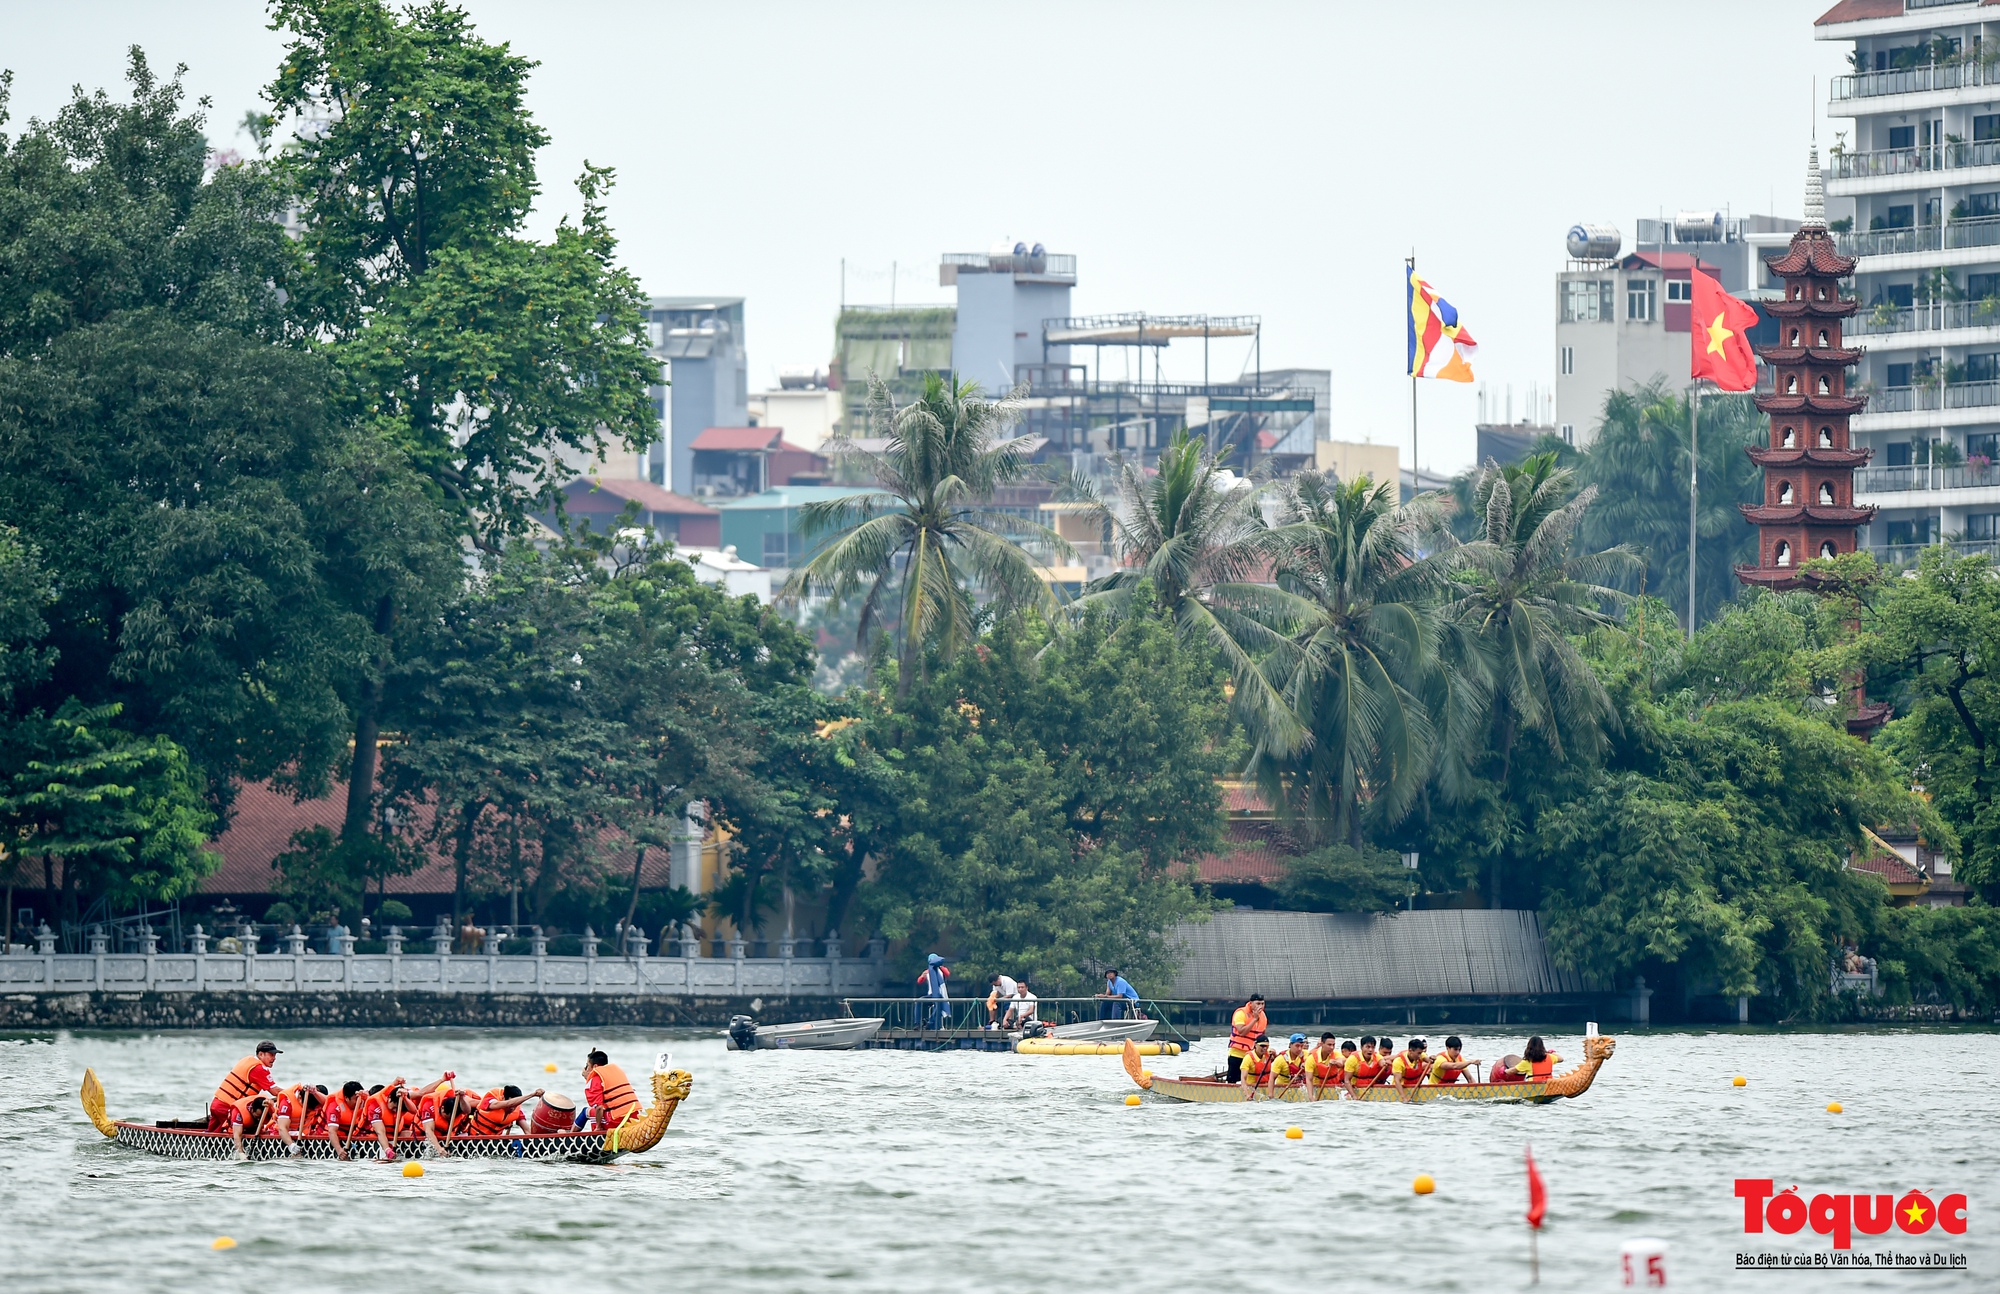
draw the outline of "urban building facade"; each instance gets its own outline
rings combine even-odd
[[[1556,281],[1556,334],[1555,433],[1580,448],[1594,441],[1608,395],[1662,379],[1675,390],[1687,387],[1693,269],[1701,268],[1735,296],[1754,302],[1775,299],[1779,291],[1762,265],[1763,256],[1783,250],[1799,222],[1760,214],[1734,218],[1716,210],[1637,221],[1638,245],[1621,255],[1622,235],[1612,226],[1577,226],[1566,241],[1569,258]],[[1768,342],[1774,334],[1767,323],[1752,334],[1753,342]]]
[[[651,353],[664,362],[669,386],[651,388],[662,422],[662,442],[642,460],[645,479],[684,495],[692,493],[694,440],[709,427],[741,427],[749,424],[748,395],[743,299],[739,297],[652,297],[647,312]]]
[[[1833,222],[1842,252],[1854,258],[1853,289],[1861,310],[1848,327],[1849,342],[1863,352],[1858,375],[1870,406],[1851,421],[1858,443],[1875,451],[1872,464],[1856,473],[1856,501],[1877,509],[1865,544],[1887,562],[1909,562],[1924,545],[1944,541],[1991,551],[2000,543],[2000,381],[2000,7],[1973,0],[1843,0],[1815,22],[1817,40],[1848,42],[1852,72],[1831,82],[1828,113],[1853,122],[1829,153],[1826,192],[1852,204],[1852,217]]]

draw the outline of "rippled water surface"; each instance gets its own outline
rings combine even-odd
[[[2000,1033],[1933,1030],[1828,1034],[1668,1033],[1626,1036],[1586,1097],[1549,1105],[1123,1105],[1130,1088],[1116,1058],[894,1053],[728,1053],[717,1036],[417,1030],[283,1033],[279,1078],[430,1077],[449,1067],[474,1084],[581,1089],[575,1070],[593,1042],[638,1076],[664,1044],[697,1083],[659,1148],[609,1168],[506,1162],[438,1162],[419,1180],[369,1164],[172,1162],[109,1146],[84,1119],[74,1095],[86,1064],[103,1077],[113,1117],[195,1116],[222,1073],[255,1039],[226,1033],[84,1034],[0,1039],[0,1282],[10,1291],[366,1289],[384,1291],[732,1290],[1243,1289],[1278,1284],[1496,1291],[1527,1287],[1523,1145],[1531,1141],[1551,1194],[1540,1248],[1543,1289],[1611,1289],[1621,1240],[1649,1234],[1668,1239],[1673,1288],[1775,1289],[1999,1288]],[[1813,1191],[1968,1193],[1966,1235],[1857,1237],[1856,1252],[1965,1253],[1967,1272],[1737,1272],[1737,1252],[1830,1252],[1817,1234],[1744,1236],[1733,1179],[1767,1176]],[[1184,1057],[1150,1062],[1162,1073],[1206,1071],[1220,1050],[1211,1040]],[[1519,1050],[1519,1036],[1467,1035],[1469,1055]],[[1415,1173],[1434,1175],[1436,1195],[1412,1195]],[[1579,1038],[1551,1036],[1556,1051],[1579,1055]]]

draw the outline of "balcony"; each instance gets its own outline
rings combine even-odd
[[[1983,555],[2000,560],[2000,540],[1959,540],[1943,540],[1943,542],[1892,544],[1864,546],[1861,550],[1867,552],[1884,565],[1901,567],[1914,566],[1926,549],[1943,546],[1961,555]]]
[[[2000,487],[2000,467],[1972,465],[1947,466],[1915,464],[1903,466],[1888,466],[1857,469],[1852,477],[1855,496],[1924,491],[1940,491]]]
[[[2000,166],[2000,140],[1946,143],[1942,148],[1936,146],[1836,153],[1828,158],[1827,179],[1835,181],[1906,175],[1929,175],[1956,170]]]
[[[2000,382],[1986,381],[1925,387],[1905,386],[1885,388],[1871,394],[1866,414],[1930,411],[1989,407],[2000,405]]]
[[[2000,327],[2000,299],[1988,298],[1979,301],[1935,302],[1904,308],[1882,305],[1858,313],[1846,329],[1849,336],[1885,336],[1897,334]]]
[[[1834,77],[1830,87],[1830,100],[1835,103],[1864,99],[2000,84],[2000,64],[1990,65],[1975,61],[1928,64],[1900,70],[1887,70]]]
[[[1853,257],[1867,257],[1977,247],[2000,246],[2000,216],[1985,216],[1949,221],[1942,225],[1932,224],[1837,235],[1837,245],[1842,254]]]

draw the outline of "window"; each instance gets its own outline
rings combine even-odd
[[[763,537],[762,554],[762,565],[768,568],[787,568],[791,565],[789,551],[789,534],[782,532],[766,532]]]
[[[2000,539],[2000,512],[1970,513],[1966,518],[1965,535],[1968,539],[1983,540]]]
[[[1904,126],[1891,126],[1888,131],[1889,142],[1888,147],[1892,149],[1910,149],[1915,147],[1915,128],[1912,124]]]
[[[1817,379],[1816,386],[1816,394],[1821,395],[1828,395],[1832,392],[1828,376],[1820,375]]]
[[[1692,302],[1692,279],[1667,279],[1665,283],[1665,302],[1672,304],[1688,304]]]
[[[1574,424],[1561,424],[1560,431],[1562,438],[1566,444],[1574,444]]]
[[[1968,217],[1984,217],[2000,215],[2000,190],[1969,194],[1966,203]]]
[[[1791,505],[1794,500],[1794,490],[1792,484],[1788,481],[1782,481],[1779,486],[1777,498],[1778,505],[1783,506]]]
[[[1825,329],[1820,329],[1817,335],[1817,345],[1822,348],[1830,347],[1830,333]]]
[[[1819,448],[1832,448],[1834,444],[1832,432],[1830,426],[1824,426],[1819,429],[1817,443]]]
[[[1973,456],[1986,457],[1989,461],[2000,460],[2000,434],[1988,432],[1967,434],[1965,451],[1968,457]]]
[[[1775,564],[1780,567],[1790,567],[1792,559],[1792,550],[1790,544],[1782,540],[1777,543],[1775,553]]]
[[[1910,284],[1889,284],[1882,287],[1882,300],[1894,308],[1903,309],[1910,309],[1914,302],[1914,286]]]
[[[1613,319],[1614,280],[1566,280],[1563,285],[1562,322],[1590,322]]]
[[[1782,429],[1780,448],[1796,448],[1796,434],[1794,428],[1788,426]]]
[[[2000,114],[1974,115],[1972,125],[1972,139],[1976,142],[2000,140]]]
[[[1887,539],[1890,546],[1933,543],[1935,516],[1906,520],[1893,520],[1886,523]]]
[[[1966,298],[1973,301],[1981,301],[2000,296],[2000,273],[1972,273],[1967,275],[1966,284]]]
[[[1836,506],[1836,500],[1834,488],[1831,482],[1822,482],[1818,491],[1818,503],[1822,506]]]
[[[1986,382],[2000,380],[2000,352],[1967,355],[1965,366],[1965,380],[1969,382]]]
[[[1885,466],[1909,466],[1911,462],[1911,444],[1906,441],[1890,442],[1885,448]]]
[[[1912,365],[1908,363],[1893,363],[1885,366],[1885,384],[1890,387],[1907,387],[1911,385],[1912,373]]]
[[[1789,331],[1789,339],[1787,343],[1789,347],[1796,348],[1800,346],[1800,331],[1795,327]]]
[[[1559,365],[1561,375],[1568,376],[1574,374],[1574,362],[1573,347],[1563,346],[1560,350],[1560,360]]]
[[[1910,228],[1915,224],[1915,209],[1913,204],[1903,204],[1887,207],[1882,226],[1889,229]]]
[[[1824,558],[1831,558],[1838,555],[1836,546],[1832,540],[1822,542],[1819,555]]]
[[[1627,299],[1626,320],[1636,322],[1651,322],[1654,317],[1654,305],[1658,282],[1650,278],[1634,278],[1627,281]]]

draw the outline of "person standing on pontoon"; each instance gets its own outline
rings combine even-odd
[[[926,1003],[924,1010],[926,1029],[942,1030],[948,1021],[950,1013],[947,981],[951,973],[942,956],[932,952],[928,957],[926,970],[920,974],[919,980]]]
[[[1106,971],[1105,990],[1099,997],[1105,1000],[1100,1003],[1100,1019],[1123,1019],[1129,1015],[1138,1019],[1139,994],[1114,967]]]

